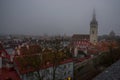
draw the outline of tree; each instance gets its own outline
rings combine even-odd
[[[53,52],[51,52],[51,57],[52,61],[51,59],[52,67],[52,71],[53,69],[52,74],[52,80],[59,80],[60,79],[61,80],[63,76],[61,76],[61,79],[57,77],[63,74],[62,70],[63,72],[62,67],[60,67],[61,62],[65,59],[69,58],[69,56],[65,53],[67,52],[63,49],[63,45],[61,44],[61,40],[57,39],[56,39],[52,42],[51,43],[51,44]],[[58,75],[58,73],[59,73],[59,74]]]
[[[59,55],[59,50],[61,46],[60,45],[60,41],[58,39],[54,39],[56,40],[54,41],[52,47],[53,45],[54,52],[52,54],[53,58],[52,56],[52,61],[53,67],[52,65],[53,71],[53,75],[52,73],[53,77],[52,76],[53,79],[51,80],[57,80],[56,77],[56,71],[60,63],[61,59],[61,57]]]
[[[22,66],[21,65],[22,70],[28,70],[26,71],[32,70],[34,71],[33,74],[37,80],[43,80],[48,74],[49,76],[48,70],[47,72],[48,65],[53,65],[51,66],[52,70],[52,74],[51,72],[52,79],[50,78],[49,80],[59,80],[57,76],[58,76],[63,73],[60,70],[58,75],[57,73],[57,70],[61,68],[60,66],[59,68],[59,66],[63,60],[68,58],[67,54],[66,54],[65,50],[61,50],[61,48],[63,48],[60,40],[56,39],[53,42],[52,40],[50,44],[51,48],[49,48],[49,45],[47,48],[43,49],[39,46],[37,45],[30,45],[28,48],[24,47],[21,49],[21,51],[23,54],[23,56],[18,57],[18,61]],[[47,44],[46,42],[45,44]]]
[[[40,46],[36,45],[31,45],[33,46],[29,46],[29,48],[24,47],[26,46],[22,47],[21,52],[23,53],[22,56],[19,56],[15,57],[15,61],[19,64],[18,65],[20,72],[26,71],[30,73],[33,73],[33,78],[36,78],[38,80],[43,80],[43,78],[44,78],[46,74],[45,75],[46,71],[42,71],[42,69],[45,64],[45,60],[43,59],[42,58],[43,55],[41,54],[42,52],[42,50]]]

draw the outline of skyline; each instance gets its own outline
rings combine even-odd
[[[106,34],[110,34],[108,33],[113,30],[116,34],[120,34],[119,32],[120,28],[120,12],[119,8],[120,2],[119,0],[114,1],[114,0],[91,0],[92,1],[86,0],[62,0],[34,0],[36,1],[28,0],[23,0],[19,1],[15,0],[1,0],[0,3],[0,12],[1,10],[0,17],[0,34],[16,34],[35,35],[40,35],[49,34],[47,35],[64,34],[68,35],[77,34],[89,34],[90,24],[89,26],[91,19],[92,21],[93,10],[95,7],[96,11],[96,18],[98,22],[98,35]]]

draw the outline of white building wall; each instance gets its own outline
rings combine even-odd
[[[57,79],[64,79],[69,77],[73,78],[73,62],[68,62],[70,63],[63,64],[57,67],[56,74]],[[52,80],[53,74],[53,67],[51,67],[40,71],[41,73],[44,77],[43,80]],[[33,75],[30,75],[31,73],[26,74],[22,75],[22,80],[30,80],[34,79],[35,80],[35,76],[34,76],[36,72],[32,72]],[[28,74],[29,74],[29,75],[28,76]],[[45,75],[46,76],[44,76],[44,75]]]
[[[76,46],[74,49],[74,57],[77,57],[78,54],[78,50]]]

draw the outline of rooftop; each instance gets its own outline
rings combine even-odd
[[[41,69],[47,68],[55,65],[56,61],[55,63],[56,60],[58,64],[59,61],[59,64],[64,64],[70,62],[72,62],[72,59],[68,56],[67,55],[64,50],[58,50],[58,52],[55,51],[51,49],[47,48],[46,47],[43,51],[40,46],[36,45],[29,45],[29,48],[26,47],[28,46],[24,46],[19,49],[20,53],[21,54],[14,57],[14,62],[16,63],[16,67],[17,67],[19,72],[21,73],[19,74],[23,74],[29,72],[30,72]]]
[[[21,80],[19,76],[15,70],[10,70],[3,68],[1,68],[0,71],[0,80]]]
[[[120,80],[120,60],[118,61],[117,62],[113,64],[109,67],[103,72],[93,79],[94,80]]]
[[[72,39],[81,39],[79,40],[84,39],[85,39],[89,40],[89,36],[90,38],[89,34],[74,34],[72,37]]]

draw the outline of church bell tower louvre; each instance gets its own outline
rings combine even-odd
[[[92,19],[90,23],[90,42],[95,45],[98,41],[98,23],[96,19],[96,13],[94,8],[93,12],[93,16]]]

